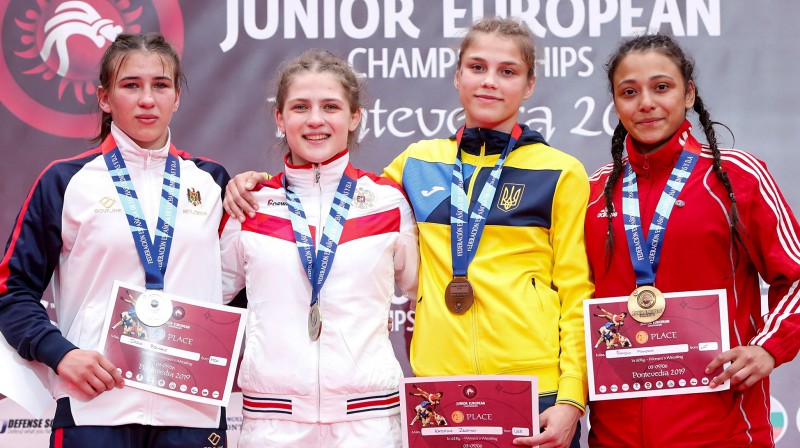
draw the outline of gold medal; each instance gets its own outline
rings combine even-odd
[[[455,314],[463,314],[473,305],[475,297],[473,287],[466,277],[456,276],[447,286],[445,292],[445,299],[448,309]]]
[[[319,339],[321,332],[322,325],[321,314],[319,303],[315,303],[315,304],[311,306],[308,317],[308,334],[311,341],[315,341]]]
[[[636,288],[631,294],[628,301],[628,314],[635,320],[642,323],[649,323],[658,320],[664,312],[665,308],[665,297],[658,289],[651,285],[644,285]]]

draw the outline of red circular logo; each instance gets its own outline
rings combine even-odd
[[[28,125],[46,133],[70,138],[87,138],[96,134],[99,123],[99,109],[96,104],[96,91],[99,62],[106,48],[122,32],[135,33],[159,30],[181,53],[184,45],[184,33],[183,18],[177,0],[130,1],[96,0],[63,1],[37,0],[18,1],[0,0],[0,33],[3,37],[0,58],[0,102],[13,114]]]

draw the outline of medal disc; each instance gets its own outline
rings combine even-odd
[[[630,316],[635,320],[642,323],[649,323],[658,320],[664,312],[666,303],[663,293],[653,286],[649,285],[645,285],[636,288],[631,294],[628,301],[628,311]]]
[[[313,341],[318,340],[321,333],[322,323],[321,316],[321,312],[318,303],[315,303],[310,309],[308,317],[308,332],[309,338]]]
[[[158,327],[164,324],[171,318],[173,309],[171,300],[165,296],[163,292],[158,290],[147,290],[140,295],[136,301],[135,308],[137,318],[142,324],[152,327]]]
[[[445,299],[448,309],[455,314],[463,314],[473,305],[475,297],[473,287],[466,277],[454,277],[452,281],[447,286],[445,292]]]

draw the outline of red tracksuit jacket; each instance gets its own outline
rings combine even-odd
[[[685,124],[661,150],[645,156],[631,148],[631,138],[627,139],[628,158],[637,175],[640,209],[644,230],[648,228],[661,193],[682,149],[681,139],[701,153],[701,157],[679,196],[666,228],[660,262],[655,278],[655,286],[663,292],[671,292],[725,288],[727,292],[731,348],[741,345],[760,345],[774,357],[777,366],[793,359],[800,348],[800,242],[798,238],[800,227],[764,163],[747,153],[737,150],[722,150],[722,164],[732,184],[743,227],[740,233],[745,245],[733,248],[727,217],[731,204],[726,190],[713,171],[711,152],[692,136],[689,122]],[[709,446],[717,447],[774,446],[769,416],[769,380],[765,379],[743,392],[734,391],[594,402],[590,404],[590,446],[658,447]],[[613,217],[614,243],[610,266],[606,264],[605,250],[607,227],[603,189],[612,167],[608,164],[591,177],[591,194],[586,219],[586,245],[598,298],[629,295],[637,284],[629,254],[622,216],[622,179],[617,180],[613,192],[614,209],[620,212]],[[769,284],[768,311],[762,313],[758,274]]]

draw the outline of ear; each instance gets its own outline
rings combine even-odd
[[[103,112],[108,113],[112,113],[111,107],[109,103],[109,91],[100,85],[97,90],[98,102],[99,106]]]
[[[176,90],[176,97],[173,109],[173,112],[177,111],[179,108],[181,94],[181,90],[182,89],[178,88]]]
[[[526,87],[523,95],[523,99],[527,99],[531,97],[534,92],[536,78],[535,74],[528,79]]]
[[[362,117],[362,108],[359,107],[352,115],[350,124],[348,128],[350,132],[354,132],[358,127],[359,124]]]
[[[285,129],[284,123],[284,119],[283,115],[280,110],[276,109],[275,112],[275,121],[278,128],[281,133],[285,135],[286,134]]]
[[[693,81],[688,81],[687,88],[685,98],[685,106],[686,110],[692,109],[694,105],[696,96],[696,87]]]
[[[462,69],[458,68],[455,73],[454,80],[454,85],[457,91],[458,90],[460,89],[460,80],[461,70]]]

